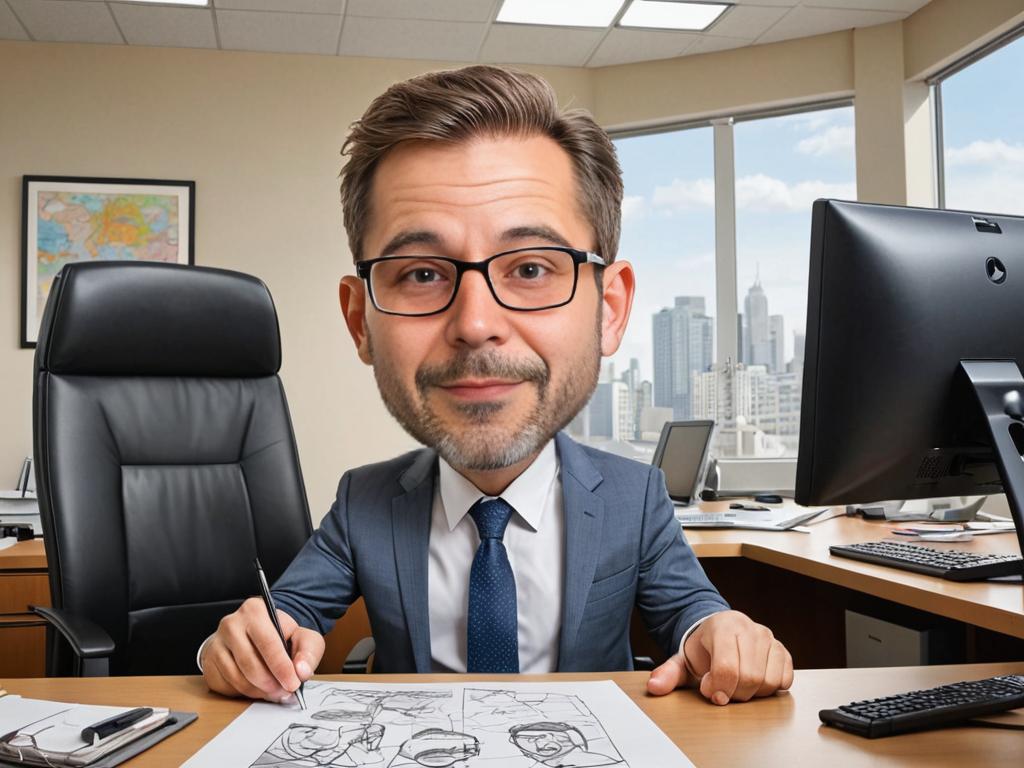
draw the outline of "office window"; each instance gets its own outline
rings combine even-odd
[[[630,323],[619,351],[613,358],[604,360],[600,382],[589,404],[568,428],[571,434],[593,445],[643,461],[651,460],[664,421],[692,417],[694,374],[708,370],[714,361],[715,271],[714,167],[712,128],[706,127],[615,139],[625,185],[621,239],[618,257],[632,262],[638,282]]]
[[[1020,215],[1024,214],[1024,81],[1020,78],[1024,68],[1024,39],[1016,37],[970,64],[939,80],[941,114],[937,117],[941,121],[942,157],[940,184],[944,181],[940,204],[945,208]]]
[[[733,129],[735,165],[737,302],[738,318],[737,359],[742,365],[734,369],[730,402],[734,412],[716,414],[720,421],[719,455],[758,457],[797,456],[812,202],[822,197],[856,200],[853,106],[845,106],[774,117],[737,121]]]

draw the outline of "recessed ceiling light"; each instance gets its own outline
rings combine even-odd
[[[674,0],[634,0],[619,22],[619,26],[658,28],[699,31],[704,30],[718,18],[731,4],[724,3],[682,2]]]
[[[591,27],[606,27],[611,23],[622,6],[624,0],[505,0],[495,21],[501,22],[527,24]]]
[[[210,4],[210,0],[118,0],[119,2],[142,3],[168,5],[176,5],[199,6],[205,7]]]

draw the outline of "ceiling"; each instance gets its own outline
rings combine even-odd
[[[887,23],[905,18],[929,0],[738,0],[704,33],[614,28],[558,27],[494,23],[502,0],[211,0],[211,8],[190,8],[95,0],[0,0],[0,39],[174,47],[451,61],[596,67],[697,54]]]

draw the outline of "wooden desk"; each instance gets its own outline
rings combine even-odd
[[[697,766],[781,766],[827,765],[831,768],[884,765],[889,766],[1007,766],[1019,764],[1023,735],[1018,731],[972,728],[955,728],[870,741],[820,725],[816,712],[854,700],[957,681],[1010,673],[1024,673],[1024,663],[1011,664],[857,670],[804,670],[797,673],[791,693],[722,708],[706,703],[694,690],[680,691],[659,699],[645,694],[646,673],[543,675],[514,676],[517,681],[613,679]],[[210,694],[199,677],[143,678],[23,679],[6,681],[8,692],[39,698],[130,706],[157,705],[199,712],[199,720],[127,764],[133,768],[178,767],[242,711],[247,703]],[[399,676],[359,676],[359,682],[467,682],[482,677],[445,675]],[[1024,725],[1024,709],[1000,718]],[[342,676],[328,676],[321,679],[342,680]]]
[[[18,676],[28,674],[43,674],[45,651],[45,623],[38,617],[28,611],[29,604],[50,606],[48,579],[42,540],[37,539],[18,543],[0,551],[0,677]]]

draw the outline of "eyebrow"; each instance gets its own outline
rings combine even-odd
[[[499,238],[499,242],[503,244],[509,244],[519,240],[528,239],[538,239],[551,244],[566,247],[571,247],[567,239],[556,230],[546,225],[528,225],[510,228],[503,232]],[[430,230],[417,230],[407,230],[400,232],[390,239],[378,255],[382,257],[394,253],[399,249],[409,245],[419,245],[442,246],[445,239],[437,233]]]

